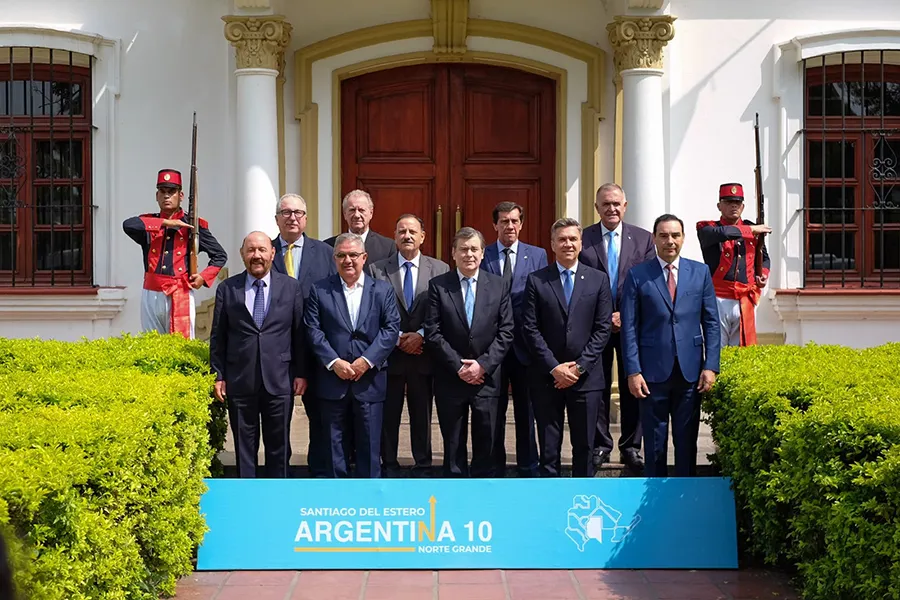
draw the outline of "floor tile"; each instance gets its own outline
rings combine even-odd
[[[449,571],[439,571],[439,584],[486,584],[503,583],[502,571],[498,570],[453,570]]]
[[[224,586],[214,600],[285,600],[288,596],[290,588],[287,586],[259,585],[247,586],[240,585],[236,586]]]
[[[566,583],[571,584],[571,576],[568,570],[509,570],[505,572],[508,584],[543,584]]]
[[[643,573],[648,582],[655,583],[712,584],[709,571],[679,570],[644,570]]]
[[[597,583],[625,583],[640,584],[647,582],[642,572],[638,570],[574,570],[573,572],[575,577],[581,585]]]
[[[411,586],[399,588],[394,586],[376,586],[374,587],[367,587],[365,593],[365,600],[433,600],[433,587],[415,586]]]
[[[439,592],[438,596],[439,600],[505,600],[506,596],[505,587],[501,584],[448,584],[439,586]]]
[[[655,600],[657,597],[654,589],[650,584],[636,583],[594,583],[596,584],[582,585],[580,589],[584,597],[589,600]]]
[[[215,585],[217,586],[221,584],[233,574],[229,571],[197,571],[179,580],[179,585],[183,584],[192,585]]]
[[[512,600],[577,600],[579,597],[577,590],[570,584],[557,583],[548,585],[546,584],[519,584],[517,585],[509,584],[508,587]]]
[[[289,600],[358,600],[362,589],[362,585],[348,585],[350,586],[329,585],[303,586],[299,580],[297,585],[294,590]]]
[[[183,585],[179,584],[175,595],[174,600],[212,600],[220,588],[218,585]]]
[[[298,585],[308,586],[312,587],[319,586],[335,585],[339,586],[350,585],[357,585],[361,586],[364,580],[366,571],[302,571],[299,576],[298,581]]]
[[[661,600],[728,600],[727,595],[716,586],[709,583],[657,583],[652,586],[656,589],[657,597]]]
[[[226,587],[238,585],[243,586],[289,586],[299,574],[295,571],[236,571],[230,576],[225,583]]]
[[[393,586],[433,586],[435,577],[432,571],[370,571],[367,582],[368,587],[388,585]]]

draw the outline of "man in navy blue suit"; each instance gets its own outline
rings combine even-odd
[[[321,414],[329,437],[328,468],[331,477],[347,477],[351,434],[356,446],[356,477],[377,478],[381,476],[380,449],[384,405],[387,385],[387,361],[399,338],[400,317],[392,287],[389,283],[365,276],[363,268],[367,258],[362,238],[358,234],[346,233],[336,237],[334,252],[338,273],[313,284],[306,306],[304,317],[311,348],[318,360],[318,371],[315,377],[317,398],[321,399]]]
[[[609,461],[613,446],[613,440],[610,431],[610,420],[613,356],[617,357],[620,421],[621,427],[618,446],[622,462],[636,471],[642,470],[644,465],[640,453],[642,435],[639,414],[639,402],[628,392],[620,334],[621,322],[620,303],[626,274],[632,267],[655,257],[656,251],[652,234],[644,229],[624,222],[628,202],[622,188],[614,183],[606,183],[599,188],[595,200],[595,207],[600,217],[600,222],[584,229],[583,246],[579,259],[582,263],[605,272],[609,277],[613,303],[612,334],[604,352],[603,363],[605,386],[598,411],[597,428],[593,442],[593,459],[595,468]]]
[[[519,477],[532,477],[538,475],[538,455],[535,437],[535,420],[527,378],[527,372],[530,356],[522,335],[522,313],[526,280],[530,273],[547,266],[547,255],[544,249],[521,242],[519,238],[524,219],[524,208],[513,202],[501,202],[493,208],[492,217],[497,236],[497,242],[485,248],[481,268],[511,283],[511,300],[514,316],[514,340],[512,349],[505,358],[501,375],[501,392],[498,407],[493,449],[496,476],[501,477],[505,475],[506,461],[505,432],[510,383],[512,386],[513,406],[516,436],[516,464]]]
[[[311,287],[316,282],[337,272],[333,256],[333,248],[322,242],[309,237],[305,233],[307,222],[307,206],[305,200],[297,194],[284,194],[277,204],[275,218],[280,233],[272,242],[275,249],[275,255],[271,270],[290,276],[299,282],[304,302],[308,299]],[[312,378],[315,373],[315,355],[307,351],[307,373],[310,378],[306,392],[302,399],[308,422],[309,438],[307,460],[311,477],[325,477],[327,470],[326,454],[328,446],[320,413],[320,402],[315,395],[315,383]]]
[[[242,241],[241,254],[246,270],[225,280],[217,289],[210,344],[211,367],[216,376],[214,391],[217,399],[228,403],[229,419],[233,433],[239,477],[253,478],[256,474],[261,419],[265,454],[266,477],[287,478],[290,455],[289,442],[292,398],[305,392],[307,385],[305,377],[305,342],[303,334],[303,301],[299,285],[294,279],[270,271],[275,252],[270,239],[264,232],[252,232]]]
[[[523,314],[523,335],[534,356],[529,375],[540,444],[540,468],[542,476],[559,476],[561,471],[561,452],[566,412],[568,417],[573,456],[573,477],[589,477],[593,475],[592,447],[597,421],[596,414],[605,385],[602,355],[610,336],[612,305],[609,281],[605,273],[580,263],[578,257],[581,251],[582,231],[579,221],[569,218],[556,220],[551,229],[551,243],[556,260],[553,264],[535,272],[528,277]]]
[[[708,267],[703,263],[679,257],[684,238],[684,223],[674,215],[665,214],[655,220],[653,232],[658,256],[631,269],[626,278],[621,304],[623,349],[629,389],[642,402],[640,408],[646,454],[645,477],[667,477],[668,420],[671,414],[676,476],[694,476],[696,472],[697,450],[700,416],[700,394],[711,389],[719,370],[721,338],[714,288]]]

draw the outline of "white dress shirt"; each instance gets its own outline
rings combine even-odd
[[[258,279],[248,272],[245,283],[245,305],[252,318],[254,312],[253,310],[257,291],[253,284]],[[264,299],[265,311],[267,314],[269,306],[271,279],[271,272],[267,272],[265,276],[261,278],[265,285],[262,289]]]
[[[671,263],[674,267],[672,274],[675,280],[677,291],[678,277],[679,279],[680,256],[679,256]],[[663,274],[666,279],[668,279],[668,273],[667,269],[668,263],[657,255],[657,259],[663,271]]]
[[[365,280],[365,274],[361,273],[358,281],[351,286],[348,286],[345,281],[341,278],[341,286],[347,305],[352,327],[356,329],[360,311],[361,301],[363,295]],[[327,369],[331,370],[334,364],[339,359],[335,359],[327,365]],[[369,364],[370,369],[374,367],[373,363],[364,357],[362,358]]]
[[[557,260],[556,265],[559,271],[560,280],[561,284],[565,285],[565,277],[563,274],[566,269],[564,266],[562,266]],[[578,264],[577,260],[575,264],[569,269],[572,273],[573,291],[575,284],[575,275],[577,272],[579,262]]]
[[[519,244],[519,240],[517,240],[510,246],[511,250],[509,257],[511,262],[511,266],[514,270],[517,263]],[[498,249],[500,273],[502,275],[504,271],[505,256],[503,252],[506,247],[498,240],[496,244]]]
[[[293,244],[292,253],[293,264],[295,273],[291,274],[287,274],[296,278],[301,264],[304,238],[302,234]],[[289,244],[285,239],[279,238],[281,242],[281,246],[280,250],[282,257],[285,257],[287,253]]]
[[[463,300],[465,302],[466,290],[466,283],[462,280],[466,277],[458,268],[457,271],[461,286],[461,292]],[[477,295],[477,287],[478,269],[473,276],[471,282],[469,282],[470,287],[471,285],[473,301]]]

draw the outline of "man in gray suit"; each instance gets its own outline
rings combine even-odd
[[[395,227],[395,240],[398,253],[369,265],[371,277],[391,283],[395,291],[401,319],[401,336],[388,361],[388,383],[383,425],[381,450],[383,469],[388,477],[397,477],[400,473],[398,460],[399,432],[405,395],[410,418],[410,437],[414,464],[412,475],[417,478],[428,474],[432,465],[431,424],[433,401],[433,374],[431,360],[424,348],[424,332],[423,325],[427,304],[428,285],[431,278],[449,271],[449,265],[441,261],[421,254],[420,248],[426,237],[423,220],[412,214],[404,214],[399,217]]]

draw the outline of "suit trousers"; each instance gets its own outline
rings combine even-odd
[[[433,411],[433,376],[413,371],[402,374],[388,374],[387,390],[384,411],[384,421],[382,433],[381,450],[382,461],[385,469],[399,469],[398,452],[404,398],[408,407],[410,422],[410,440],[414,464],[414,472],[422,473],[430,469],[432,465],[431,423]]]
[[[506,468],[506,449],[505,442],[506,420],[509,398],[508,391],[511,383],[512,390],[516,445],[516,465],[520,477],[538,477],[538,452],[535,433],[535,418],[527,378],[528,366],[522,364],[511,348],[504,361],[501,374],[501,389],[505,392],[500,395],[497,410],[493,452],[497,477],[504,477]]]
[[[557,477],[561,475],[561,456],[566,412],[568,415],[569,430],[573,456],[572,477],[593,477],[594,470],[591,452],[596,431],[597,413],[602,395],[601,391],[576,392],[556,389],[551,385],[532,388],[540,449],[540,476],[545,477]]]
[[[613,441],[610,432],[610,417],[611,403],[613,354],[617,359],[617,366],[621,427],[618,445],[620,452],[631,449],[640,451],[642,437],[640,413],[640,403],[633,396],[628,388],[623,356],[621,350],[621,339],[619,333],[613,333],[602,355],[602,362],[606,386],[602,393],[598,410],[597,425],[593,443],[594,450],[604,450],[611,453],[613,446]]]
[[[357,478],[381,478],[380,446],[384,407],[384,402],[360,402],[349,392],[344,398],[337,400],[323,400],[320,405],[329,450],[326,456],[327,460],[328,476],[334,478],[345,478],[349,476],[351,441],[355,444],[356,453],[355,474]]]
[[[498,396],[447,397],[439,394],[436,398],[436,406],[444,447],[444,458],[443,475],[448,478],[471,477],[483,478],[495,475],[492,451],[498,401]],[[472,449],[471,469],[469,466],[467,442],[468,438],[468,416],[471,407]]]
[[[275,396],[262,389],[255,396],[231,396],[227,398],[229,419],[233,433],[237,467],[240,478],[256,478],[260,437],[260,422],[262,426],[262,437],[265,448],[265,477],[270,478],[287,478],[290,456],[290,425],[293,402],[292,395]]]
[[[675,462],[675,477],[696,476],[697,454],[697,442],[700,420],[700,397],[696,389],[697,382],[687,382],[683,377],[680,366],[676,358],[672,372],[667,381],[660,383],[647,383],[650,393],[648,397],[641,400],[641,416],[646,456],[644,475],[648,477],[668,477],[668,422],[671,415]]]
[[[328,472],[328,462],[327,455],[329,448],[326,425],[323,420],[321,412],[321,400],[314,394],[315,384],[310,378],[308,382],[307,392],[302,396],[302,400],[308,421],[309,438],[308,451],[308,464],[310,476],[319,478],[326,477]]]

